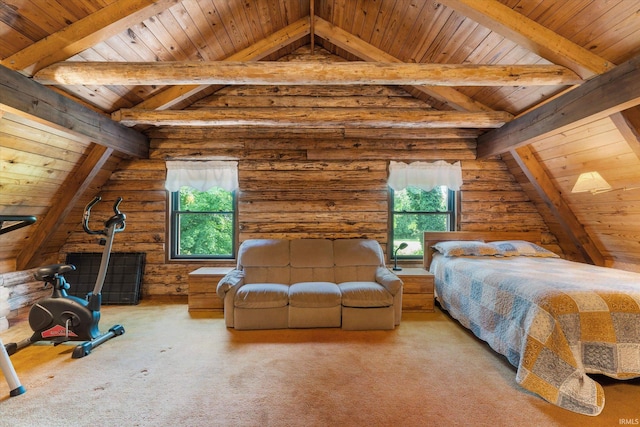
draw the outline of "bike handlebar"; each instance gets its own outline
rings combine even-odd
[[[101,230],[91,230],[89,227],[90,212],[93,206],[102,200],[100,196],[96,196],[93,200],[86,205],[82,223],[84,231],[90,234],[97,234],[106,235],[109,227],[115,224],[114,232],[124,231],[126,215],[120,212],[119,206],[123,199],[122,197],[118,197],[113,206],[114,215],[105,222],[105,229]]]
[[[91,208],[100,201],[101,201],[101,197],[100,196],[96,196],[93,200],[86,205],[83,217],[83,228],[86,233],[91,234],[101,234],[101,231],[94,231],[90,229],[88,223],[89,223],[90,213]]]
[[[91,208],[96,204],[101,201],[101,197],[100,196],[96,196],[91,202],[89,202],[85,209],[85,211],[90,211]]]
[[[116,201],[113,206],[114,214],[119,215],[121,215],[121,213],[119,210],[119,206],[123,199],[122,197],[118,197]]]
[[[32,224],[36,222],[36,216],[20,216],[4,215],[0,215],[0,234],[4,234]],[[4,226],[5,221],[12,223],[8,226]]]

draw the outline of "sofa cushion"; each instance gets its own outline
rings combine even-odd
[[[341,293],[339,288],[335,283],[325,282],[304,282],[292,284],[289,288],[289,303],[292,307],[309,308],[319,308],[332,307],[341,305]]]
[[[334,241],[334,258],[336,266],[377,266],[384,265],[384,258],[380,244],[376,240],[366,239],[340,239]]]
[[[248,266],[255,267],[281,267],[289,265],[289,240],[281,239],[250,239],[242,243],[238,251],[238,270]]]
[[[375,282],[355,281],[353,282],[345,282],[338,285],[342,294],[342,305],[346,307],[387,307],[393,305],[393,296],[382,286]]]
[[[243,271],[244,275],[244,282],[248,284],[253,283],[274,283],[291,284],[290,267],[286,266],[282,267],[275,266],[277,267],[245,267]]]
[[[283,307],[288,305],[289,295],[288,297],[289,286],[285,284],[269,283],[255,283],[253,284],[245,284],[238,289],[235,295],[234,302],[234,306],[240,308],[270,308]]]

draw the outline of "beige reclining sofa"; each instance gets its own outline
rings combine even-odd
[[[217,293],[224,301],[224,315],[226,326],[239,329],[314,328],[325,327],[340,327],[347,330],[393,329],[401,321],[402,293],[402,281],[385,266],[382,248],[377,241],[368,239],[251,239],[242,243],[238,252],[237,267],[218,282]]]

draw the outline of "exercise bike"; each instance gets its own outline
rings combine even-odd
[[[126,216],[118,210],[123,198],[118,198],[113,207],[114,215],[104,222],[104,228],[100,230],[90,230],[89,225],[90,211],[93,206],[100,201],[101,197],[95,197],[85,208],[83,219],[83,228],[88,234],[105,236],[98,241],[104,248],[97,278],[93,291],[87,295],[86,299],[68,295],[69,284],[64,277],[65,273],[75,270],[75,266],[70,264],[58,264],[41,267],[35,272],[35,278],[45,282],[45,287],[52,286],[52,295],[37,302],[31,307],[28,319],[33,335],[17,343],[6,344],[6,350],[10,355],[36,342],[47,341],[57,345],[70,341],[85,341],[73,349],[72,358],[81,358],[90,354],[92,349],[117,336],[124,334],[124,327],[120,325],[113,326],[105,333],[100,332],[99,325],[102,297],[101,293],[105,279],[115,233],[124,231]]]

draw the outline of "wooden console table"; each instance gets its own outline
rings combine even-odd
[[[202,267],[190,273],[188,279],[189,286],[188,295],[188,308],[189,312],[202,312],[223,311],[223,301],[216,293],[216,288],[219,280],[234,269],[231,267]]]
[[[392,271],[404,282],[403,293],[402,310],[408,312],[434,312],[434,276],[424,268],[404,268],[399,271]]]

